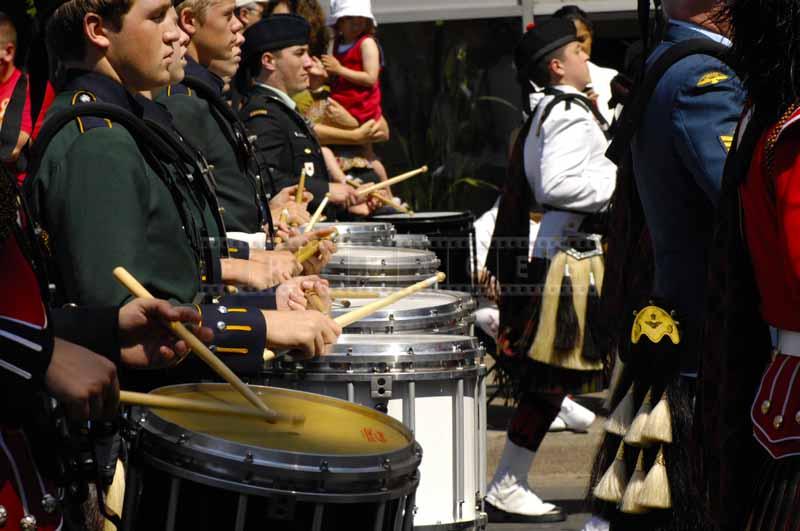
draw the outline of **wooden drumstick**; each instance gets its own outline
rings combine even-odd
[[[378,200],[384,204],[400,212],[413,216],[414,212],[401,204],[400,204],[377,193],[371,193],[369,196]]]
[[[328,203],[330,198],[330,194],[326,194],[325,198],[322,201],[312,216],[305,228],[303,233],[307,233],[313,230],[314,225],[318,222],[324,210]]]
[[[209,401],[180,398],[175,397],[126,391],[120,391],[120,402],[125,404],[142,406],[150,408],[158,408],[182,411],[254,418],[263,418],[263,414],[258,410],[248,407],[244,407]]]
[[[305,188],[306,174],[306,169],[302,169],[300,176],[299,183],[296,193],[296,197],[295,197],[297,206],[303,203]]]
[[[373,185],[358,191],[357,190],[357,195],[362,196],[369,194],[388,187],[426,172],[428,171],[428,166],[423,166],[420,168],[397,176],[382,182]]]
[[[305,292],[305,296],[312,308],[317,311],[324,314],[328,314],[329,310],[323,302],[320,296],[313,290],[309,290]]]
[[[365,305],[351,312],[339,316],[334,320],[342,327],[346,327],[408,296],[432,286],[438,282],[443,282],[447,276],[443,273],[439,271],[436,275],[391,294],[384,298]]]
[[[245,384],[204,344],[180,322],[171,322],[170,326],[173,331],[190,346],[193,352],[205,362],[217,374],[226,381],[246,399],[261,412],[263,418],[272,424],[278,421],[304,422],[304,418],[298,421],[299,417],[291,416],[276,412],[271,409]],[[128,271],[121,267],[116,267],[113,272],[115,278],[129,290],[136,297],[148,299],[154,298]]]
[[[302,264],[308,260],[315,255],[316,255],[319,249],[320,241],[318,240],[313,240],[302,247],[302,248],[295,252],[295,257],[298,262]]]
[[[377,292],[341,289],[331,289],[330,292],[332,299],[353,299],[374,298],[378,298],[382,295]]]

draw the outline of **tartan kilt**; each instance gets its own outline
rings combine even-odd
[[[603,390],[607,383],[604,361],[591,361],[584,358],[582,354],[585,340],[592,324],[587,322],[587,298],[589,282],[589,271],[593,272],[598,287],[602,286],[602,258],[598,257],[584,260],[577,260],[560,251],[551,259],[534,258],[528,265],[528,284],[522,289],[517,287],[509,292],[504,285],[504,293],[500,303],[500,330],[497,343],[499,364],[515,384],[515,391],[575,394],[591,393]],[[557,309],[565,265],[569,267],[573,286],[572,299],[579,322],[579,335],[575,349],[565,352],[557,352],[553,347]]]

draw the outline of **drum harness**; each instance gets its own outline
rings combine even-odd
[[[169,134],[160,135],[133,114],[116,106],[97,102],[93,103],[81,103],[48,116],[35,143],[30,163],[30,176],[36,174],[47,147],[64,126],[79,117],[89,117],[105,119],[119,123],[130,132],[151,167],[155,169],[158,176],[170,192],[179,214],[186,235],[193,250],[203,276],[214,282],[221,277],[221,272],[215,269],[216,264],[211,245],[206,245],[210,240],[210,236],[202,220],[198,220],[186,203],[185,195],[181,191],[167,164],[180,168],[186,163],[192,168],[193,172],[178,172],[188,181],[191,189],[195,171],[202,175],[202,171],[197,160],[185,149],[176,148],[178,141],[168,142],[164,137],[170,138]],[[60,293],[56,304],[66,304],[65,293]],[[49,239],[46,230],[41,233],[45,243]],[[42,209],[43,205],[34,205],[36,215]],[[53,270],[57,269],[51,257],[49,261]],[[193,200],[197,202],[198,198],[192,192]]]
[[[233,110],[208,84],[193,76],[185,76],[181,84],[195,91],[199,97],[208,103],[213,117],[229,143],[234,149],[240,169],[248,175],[258,202],[259,220],[262,226],[265,222],[269,228],[270,241],[275,235],[274,223],[269,206],[269,200],[276,192],[272,174],[269,167],[261,165],[255,155],[255,149],[248,137],[245,126]],[[271,194],[266,191],[264,180],[262,176],[265,172],[269,179]]]

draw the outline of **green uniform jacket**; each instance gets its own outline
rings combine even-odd
[[[155,296],[183,303],[202,302],[201,286],[207,262],[219,262],[219,239],[209,241],[215,225],[208,206],[186,176],[185,168],[178,168],[144,151],[126,128],[111,121],[93,117],[81,117],[62,127],[45,147],[36,172],[28,177],[27,187],[31,203],[48,235],[57,284],[64,301],[82,305],[120,305],[131,297],[111,273],[116,266],[123,266]],[[205,324],[215,329],[214,347],[237,372],[257,372],[262,364],[262,355],[266,340],[266,323],[258,308],[244,307],[234,312],[216,303],[199,306]],[[93,73],[83,73],[76,76],[56,98],[48,112],[49,118],[71,106],[94,101],[116,105],[140,118],[144,115],[142,105],[120,85],[105,76]]]
[[[212,167],[216,193],[221,207],[226,231],[253,233],[262,231],[262,226],[266,222],[262,203],[260,175],[249,168],[250,156],[237,142],[234,127],[205,99],[185,84],[169,86],[157,99],[169,109],[173,116],[176,127],[189,142],[200,151]],[[214,91],[221,101],[222,81],[194,61],[187,63],[187,74]],[[239,142],[247,142],[247,138],[240,138]]]
[[[276,190],[298,184],[302,170],[306,172],[305,188],[315,196],[308,209],[314,212],[329,190],[329,177],[318,139],[304,117],[288,106],[270,89],[254,84],[247,96],[247,102],[240,112],[240,116],[244,122],[255,146],[257,159],[260,166],[268,168],[274,180]]]

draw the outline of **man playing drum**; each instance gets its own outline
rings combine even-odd
[[[592,103],[581,94],[590,81],[587,60],[571,22],[555,19],[529,29],[514,55],[521,83],[544,88],[544,95],[520,134],[512,156],[510,178],[500,205],[494,237],[498,246],[502,237],[516,237],[524,255],[511,257],[516,270],[517,260],[528,267],[523,284],[526,289],[533,285],[532,296],[510,292],[518,272],[499,271],[498,279],[505,292],[500,298],[501,320],[498,341],[499,355],[510,358],[519,381],[519,403],[509,426],[505,449],[486,496],[490,518],[499,521],[545,522],[565,519],[562,509],[542,500],[528,487],[527,476],[535,454],[568,393],[584,390],[599,376],[604,356],[596,350],[586,320],[590,296],[602,283],[602,259],[598,239],[585,233],[592,215],[605,210],[614,189],[616,167],[603,156],[607,146],[603,120]],[[536,202],[546,210],[533,247],[533,261],[528,265],[529,213]]]
[[[262,294],[262,302],[252,307],[253,297],[226,300],[226,296],[207,298],[200,292],[201,283],[214,284],[224,281],[219,244],[208,202],[191,183],[204,177],[187,174],[181,162],[151,138],[141,120],[143,108],[132,93],[151,90],[170,83],[169,64],[178,59],[174,47],[179,37],[175,11],[166,0],[71,0],[57,8],[49,21],[47,38],[59,64],[60,78],[55,80],[60,92],[48,114],[50,129],[44,127],[37,148],[41,156],[29,181],[35,206],[44,214],[42,221],[51,246],[53,261],[61,284],[60,301],[81,304],[119,304],[129,298],[125,290],[112,278],[111,271],[118,266],[126,267],[153,294],[184,303],[199,303],[204,322],[212,326],[216,335],[213,347],[226,362],[239,372],[256,372],[261,369],[263,348],[297,347],[317,355],[341,333],[338,326],[320,313],[307,311],[289,312],[260,310],[274,295]],[[93,111],[83,116],[65,114],[92,102],[103,102],[108,110],[101,118]],[[277,305],[287,308],[290,289],[277,289]]]

